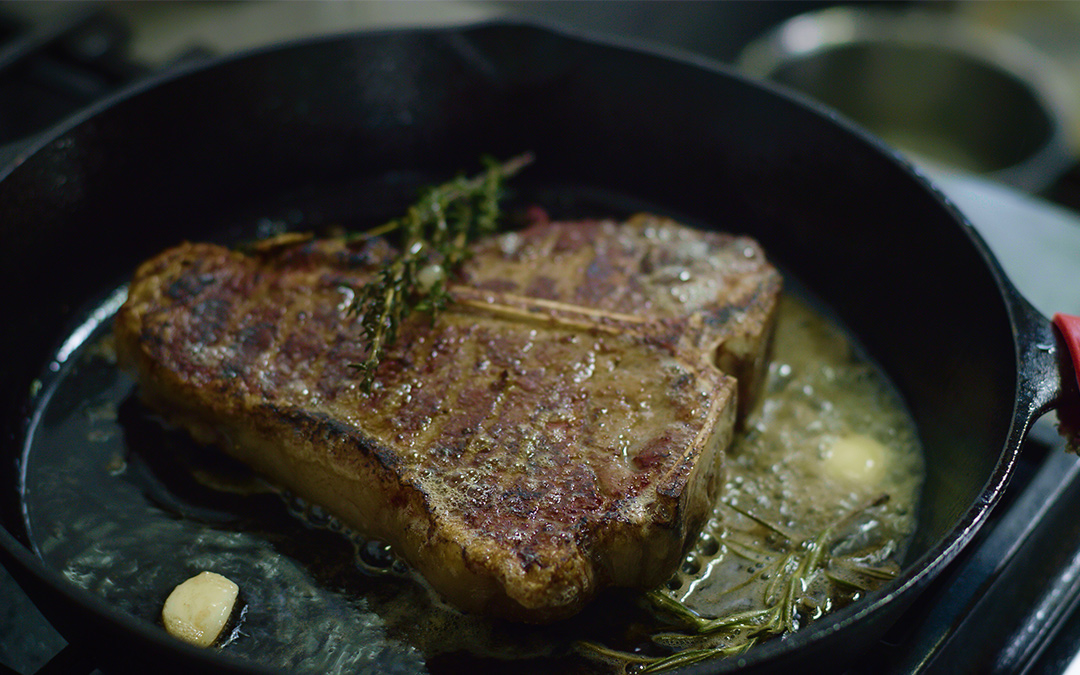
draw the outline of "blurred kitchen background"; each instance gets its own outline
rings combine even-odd
[[[525,17],[592,32],[685,50],[729,64],[755,77],[771,79],[802,90],[842,112],[928,166],[972,172],[1080,207],[1080,189],[1063,180],[1074,167],[1080,139],[1080,2],[1027,0],[844,3],[745,0],[680,2],[639,0],[481,1],[472,0],[160,2],[0,2],[0,32],[19,39],[0,47],[0,71],[22,71],[25,78],[58,77],[44,66],[34,67],[30,45],[47,44],[45,57],[83,61],[85,78],[105,77],[105,88],[184,62],[308,36],[372,28],[473,22],[498,17]],[[6,124],[17,135],[27,131],[13,121]],[[5,123],[0,95],[0,137]],[[67,110],[59,105],[54,114],[61,117]],[[81,73],[65,76],[74,83]]]
[[[520,1],[409,0],[308,2],[0,2],[0,33],[22,38],[0,50],[0,71],[19,69],[47,80],[50,75],[22,58],[30,44],[52,41],[51,52],[87,62],[88,77],[93,77],[94,60],[119,71],[107,74],[117,85],[184,60],[219,55],[307,36],[370,28],[471,22],[506,16],[528,17],[574,28],[687,50],[735,66],[756,77],[773,79],[808,92],[921,159],[989,175],[1028,191],[1045,192],[1072,166],[1080,140],[1080,2],[1025,0],[848,3],[768,1],[683,2],[602,0]]]

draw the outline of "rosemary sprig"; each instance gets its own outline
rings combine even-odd
[[[496,231],[499,215],[499,201],[505,179],[515,174],[532,161],[532,154],[524,154],[501,163],[485,158],[486,170],[473,178],[459,177],[441,185],[427,189],[403,217],[353,237],[352,240],[362,240],[396,231],[402,232],[402,251],[360,289],[354,289],[354,299],[347,310],[347,315],[361,315],[361,332],[368,348],[366,360],[353,366],[363,374],[361,385],[366,392],[370,390],[375,372],[386,351],[396,340],[403,321],[414,311],[426,311],[433,319],[448,304],[447,277],[468,257],[468,244],[477,237]]]
[[[685,631],[657,633],[651,637],[653,643],[671,648],[676,644],[692,647],[659,658],[623,652],[590,642],[577,643],[580,650],[607,660],[619,660],[635,664],[634,673],[655,673],[715,658],[740,654],[764,639],[796,630],[799,626],[799,608],[806,600],[811,579],[820,573],[836,586],[864,592],[896,576],[898,567],[868,565],[854,555],[830,554],[838,531],[857,515],[885,502],[887,497],[880,497],[848,512],[810,537],[799,537],[784,528],[728,502],[722,504],[783,539],[776,549],[763,550],[729,535],[719,537],[726,551],[761,566],[751,577],[724,592],[733,592],[760,578],[770,579],[763,589],[762,608],[741,611],[714,618],[702,617],[675,598],[659,589],[644,595],[653,610]],[[706,646],[693,646],[698,639],[705,639]]]

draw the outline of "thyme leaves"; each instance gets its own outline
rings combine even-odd
[[[354,289],[354,297],[345,314],[360,316],[362,337],[367,347],[367,355],[363,362],[352,365],[363,374],[362,388],[369,392],[377,368],[389,347],[396,342],[400,328],[406,318],[415,311],[424,311],[434,319],[452,300],[447,287],[447,278],[468,256],[468,246],[474,239],[497,230],[500,211],[499,204],[505,180],[533,161],[532,154],[524,154],[501,163],[485,158],[485,171],[473,177],[460,177],[426,190],[402,217],[351,238],[353,242],[400,231],[402,242],[401,251],[360,289]]]

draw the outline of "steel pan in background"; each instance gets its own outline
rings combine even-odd
[[[790,87],[832,107],[930,167],[979,175],[1031,193],[1043,192],[1076,163],[1080,140],[1073,137],[1077,118],[1075,85],[1052,59],[1021,39],[942,12],[874,7],[835,7],[801,14],[785,20],[749,43],[735,60],[740,71]]]
[[[262,50],[149,82],[101,104],[45,135],[0,174],[0,287],[5,290],[8,326],[0,368],[4,430],[0,476],[0,545],[5,563],[68,641],[119,670],[265,672],[260,666],[178,643],[152,623],[136,619],[70,583],[33,554],[20,503],[21,443],[38,378],[91,295],[121,283],[140,260],[182,239],[210,238],[240,213],[257,213],[288,196],[323,195],[305,217],[324,221],[372,207],[350,193],[326,200],[340,186],[405,176],[418,180],[452,174],[484,153],[505,157],[531,148],[539,160],[515,185],[546,200],[555,213],[567,202],[621,210],[640,204],[692,222],[756,236],[772,257],[831,307],[897,384],[919,426],[929,465],[919,527],[901,576],[882,590],[786,638],[763,645],[740,658],[700,665],[695,672],[779,671],[868,647],[973,537],[1002,493],[1028,427],[1076,386],[1052,325],[1015,291],[979,236],[953,207],[890,148],[832,113],[700,59],[583,37],[531,24],[495,23],[470,27],[379,32],[319,39]]]

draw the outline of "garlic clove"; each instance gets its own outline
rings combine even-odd
[[[238,586],[228,578],[212,572],[205,571],[177,585],[165,602],[162,612],[162,619],[167,632],[180,639],[200,647],[209,647],[215,642],[227,624],[235,606],[239,590]]]

